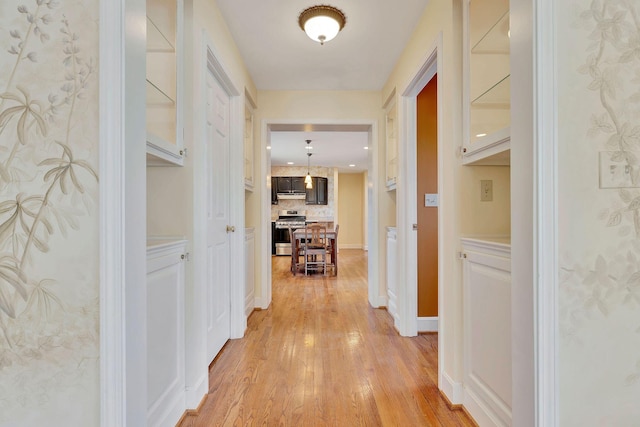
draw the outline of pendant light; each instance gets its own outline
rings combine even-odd
[[[311,149],[311,145],[310,147],[311,140],[307,139],[309,140],[306,140],[307,145],[306,147],[308,159],[308,171],[304,181],[305,184],[307,189],[311,189],[313,188],[312,183],[312,178],[310,174],[310,158],[312,154],[310,151]]]

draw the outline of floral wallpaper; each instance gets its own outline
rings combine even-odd
[[[87,426],[99,424],[99,338],[98,177],[98,0],[1,0],[0,9],[0,426]]]
[[[633,0],[573,0],[557,3],[557,31],[559,138],[559,219],[560,287],[559,292],[560,342],[560,426],[640,426],[640,3]]]

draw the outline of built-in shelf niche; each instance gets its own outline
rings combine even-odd
[[[147,50],[146,57],[147,73],[146,92],[147,165],[182,165],[184,152],[182,144],[180,109],[180,83],[179,76],[181,71],[180,54],[182,7],[182,0],[147,0]]]
[[[500,153],[498,164],[508,164],[510,144],[510,119],[509,4],[509,0],[469,0],[466,18],[467,38],[467,75],[468,115],[468,133],[463,150],[463,162],[468,165],[480,160],[484,164],[491,164],[493,159],[484,159],[484,155]]]

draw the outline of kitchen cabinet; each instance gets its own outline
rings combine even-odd
[[[248,95],[245,98],[245,110],[244,133],[244,174],[245,190],[253,191],[254,187],[254,113],[255,105]]]
[[[148,398],[147,425],[153,426],[164,425],[175,425],[186,409],[185,380],[185,265],[187,240],[149,240],[147,248],[147,320],[147,394]]]
[[[465,52],[464,75],[465,109],[465,136],[463,140],[462,155],[463,164],[488,165],[510,165],[510,82],[509,0],[465,0],[464,5]]]
[[[277,177],[277,193],[304,193],[306,192],[304,180],[304,177]]]
[[[308,205],[328,205],[328,178],[322,177],[312,177],[312,189],[306,189],[306,196],[305,203]]]
[[[182,123],[183,59],[182,45],[183,37],[183,0],[147,0],[146,5],[147,24],[146,29],[146,128],[147,166],[182,165],[184,155]]]
[[[387,103],[385,110],[386,136],[386,184],[387,190],[393,190],[396,188],[396,184],[398,169],[398,154],[397,131],[398,126],[397,119],[397,105],[395,101],[395,92]]]
[[[278,178],[276,177],[271,177],[271,204],[273,205],[277,205],[278,203],[277,193],[278,191]]]
[[[461,238],[463,270],[463,301],[464,379],[464,406],[480,425],[511,425],[511,400],[512,394],[511,353],[511,251],[508,239],[485,239]]]

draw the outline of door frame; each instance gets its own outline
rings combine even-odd
[[[368,133],[368,164],[367,183],[368,187],[367,200],[367,242],[377,242],[380,234],[379,226],[378,199],[379,186],[378,179],[378,153],[379,147],[377,121],[356,119],[352,120],[308,119],[262,119],[261,126],[260,162],[261,171],[259,176],[264,177],[262,184],[261,215],[262,230],[260,236],[260,248],[270,248],[271,222],[271,163],[270,152],[266,147],[270,145],[271,137],[271,131],[285,130],[293,130],[306,131],[309,126],[317,128],[313,130],[359,131]],[[386,299],[380,295],[379,264],[380,252],[377,244],[368,244],[368,298],[371,305],[376,308],[386,305]],[[271,249],[261,252],[262,261],[260,270],[261,284],[260,298],[256,298],[255,306],[266,310],[271,303],[272,295]]]
[[[219,84],[229,97],[230,116],[229,121],[229,160],[231,165],[229,176],[229,212],[230,220],[236,222],[228,225],[235,227],[235,232],[229,233],[230,255],[230,270],[229,274],[230,298],[230,339],[243,337],[247,324],[244,312],[244,287],[245,279],[244,256],[244,168],[244,90],[240,91],[233,82],[227,70],[221,62],[211,39],[203,29],[203,37],[206,59],[204,73],[211,72]],[[204,190],[204,180],[196,180],[194,185],[199,186],[200,190]],[[197,223],[201,228],[205,223]],[[196,231],[196,235],[202,234]]]
[[[442,139],[444,126],[442,102],[442,87],[446,80],[442,67],[442,47],[443,35],[439,33],[420,65],[409,80],[400,90],[399,119],[399,181],[396,188],[397,198],[398,266],[397,272],[398,294],[398,318],[397,329],[402,336],[416,336],[418,332],[417,293],[417,234],[412,228],[417,222],[417,165],[415,161],[417,149],[417,96],[431,80],[434,76],[438,74],[437,91],[437,126],[438,208],[438,379],[439,386],[453,403],[461,403],[462,388],[460,383],[453,380],[445,373],[445,345],[450,336],[458,336],[456,330],[462,328],[453,321],[451,328],[447,321],[455,317],[456,307],[449,314],[444,298],[446,240],[455,239],[455,219],[448,218],[444,213],[454,212],[455,206],[453,184],[450,176],[445,177],[444,156],[445,150]],[[455,299],[455,307],[461,306],[461,302]],[[454,284],[449,273],[446,280]],[[456,244],[449,241],[448,246]],[[462,355],[455,355],[461,359]]]

